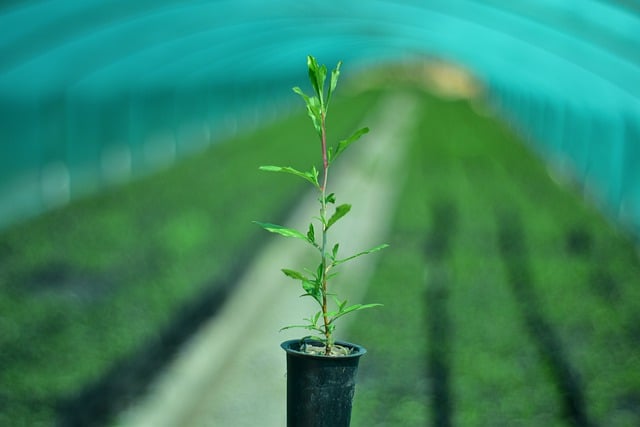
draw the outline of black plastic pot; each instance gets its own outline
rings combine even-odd
[[[343,342],[335,343],[352,349],[351,354],[344,356],[311,355],[300,351],[301,340],[291,340],[282,343],[281,347],[287,352],[287,427],[349,427],[358,366],[360,357],[366,353],[365,348],[354,344]]]

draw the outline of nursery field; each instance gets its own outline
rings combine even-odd
[[[316,139],[302,108],[300,114],[211,147],[208,151],[153,176],[77,202],[36,219],[0,232],[0,426],[48,426],[53,424],[85,426],[100,425],[137,396],[151,378],[201,322],[212,315],[232,289],[236,277],[244,269],[267,236],[250,221],[260,218],[282,218],[304,188],[303,180],[265,179],[258,165],[283,162],[306,169],[315,159],[314,145],[302,143]],[[379,94],[371,93],[335,101],[334,132],[347,135],[358,123]]]
[[[387,90],[406,91],[418,99],[417,124],[411,135],[409,156],[392,227],[365,300],[384,303],[384,307],[355,315],[345,337],[368,348],[360,369],[352,426],[640,426],[640,263],[636,246],[571,189],[560,187],[509,128],[464,100],[442,100],[414,86],[395,86],[335,98],[330,127],[336,138],[350,133]],[[214,313],[233,289],[234,281],[268,237],[250,221],[261,218],[282,219],[305,187],[303,180],[262,176],[260,164],[287,164],[304,169],[316,158],[315,136],[301,107],[298,114],[222,143],[163,172],[73,204],[0,233],[0,426],[101,425],[142,393],[148,380],[175,354],[190,332]]]
[[[353,323],[350,338],[370,349],[363,362],[354,410],[354,426],[640,426],[640,264],[636,247],[575,193],[554,183],[546,169],[505,126],[476,113],[466,101],[446,102],[424,95],[420,124],[415,131],[408,178],[400,196],[388,250],[382,257],[365,301],[384,302],[383,309],[361,314]]]

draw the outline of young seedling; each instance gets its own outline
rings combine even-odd
[[[339,243],[329,247],[329,231],[333,225],[347,214],[352,206],[348,204],[336,204],[336,194],[328,191],[329,168],[349,146],[370,130],[366,127],[359,129],[346,139],[339,141],[335,147],[328,147],[327,142],[326,120],[329,104],[338,82],[341,61],[331,73],[329,86],[325,92],[325,83],[327,76],[327,69],[325,65],[319,65],[313,56],[307,56],[307,62],[309,79],[315,95],[308,96],[297,86],[292,90],[304,100],[308,114],[319,137],[322,159],[321,172],[314,166],[308,171],[300,171],[288,166],[260,166],[263,171],[287,173],[301,178],[309,182],[318,191],[319,216],[309,223],[306,233],[293,229],[270,223],[255,222],[267,231],[289,237],[299,239],[312,246],[319,253],[319,262],[315,269],[306,269],[302,272],[290,269],[281,269],[287,277],[301,282],[305,297],[312,297],[317,303],[320,310],[305,320],[307,324],[287,326],[281,329],[302,328],[311,331],[313,336],[323,342],[325,355],[331,354],[334,346],[334,333],[336,321],[345,315],[357,311],[382,305],[380,304],[359,304],[349,305],[347,300],[342,300],[334,293],[329,290],[329,280],[335,276],[334,268],[360,256],[379,251],[389,245],[383,244],[365,251],[341,258],[339,254]]]

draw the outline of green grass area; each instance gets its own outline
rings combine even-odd
[[[389,242],[391,246],[382,256],[365,300],[384,302],[385,308],[357,315],[349,337],[370,350],[362,361],[353,417],[354,426],[422,426],[426,425],[485,426],[578,426],[584,419],[596,426],[640,426],[640,263],[631,240],[618,233],[598,212],[552,180],[544,166],[507,127],[478,112],[466,101],[443,101],[424,94],[419,124],[413,133],[407,183],[402,189]]]
[[[102,377],[119,361],[138,351],[170,324],[181,309],[211,287],[229,278],[239,264],[246,262],[263,234],[251,221],[256,219],[282,217],[299,192],[300,181],[272,177],[267,180],[257,167],[262,164],[283,163],[306,170],[317,158],[316,138],[305,114],[301,113],[256,131],[213,146],[204,153],[184,160],[168,170],[78,202],[2,232],[0,244],[0,425],[51,425],[60,399],[68,398]],[[336,139],[348,136],[358,125],[377,95],[370,93],[354,97],[336,98],[331,128]]]

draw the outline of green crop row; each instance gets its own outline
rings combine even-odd
[[[388,240],[391,246],[382,256],[365,299],[386,304],[374,313],[362,313],[353,323],[350,337],[370,350],[363,360],[354,408],[354,426],[398,426],[449,425],[464,426],[597,425],[624,426],[640,424],[640,319],[640,264],[632,243],[573,192],[555,183],[544,166],[508,128],[465,101],[441,101],[424,95],[418,125],[412,137],[409,176],[399,198],[395,220]]]

